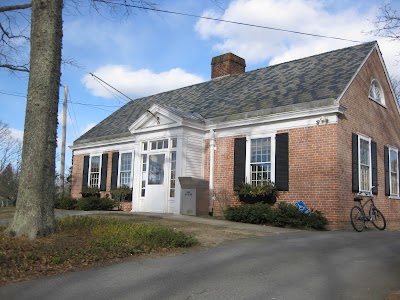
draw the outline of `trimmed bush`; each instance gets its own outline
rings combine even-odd
[[[92,197],[84,197],[77,200],[76,209],[79,210],[89,211],[90,210],[111,210],[115,207],[117,206],[117,202],[108,198],[101,198],[94,196],[90,196]]]
[[[314,210],[309,216],[299,211],[294,205],[284,202],[280,202],[276,208],[271,207],[270,205],[261,203],[247,204],[236,207],[229,207],[224,210],[224,215],[227,220],[245,223],[258,224],[270,224],[279,227],[308,228],[312,228],[318,230],[326,230],[325,226],[329,223],[321,211]]]
[[[228,206],[224,211],[224,215],[227,220],[238,222],[256,224],[262,224],[269,223],[270,217],[271,219],[272,208],[270,205],[261,203],[257,203],[253,204],[247,204],[235,207]]]
[[[125,187],[119,187],[110,191],[111,196],[114,200],[123,201],[129,202],[132,201],[132,189],[124,186]]]
[[[94,197],[100,197],[100,190],[96,187],[84,187],[81,192],[83,198]]]
[[[55,199],[54,207],[57,209],[69,210],[73,210],[75,209],[77,204],[77,200],[73,198],[69,197],[60,197]]]

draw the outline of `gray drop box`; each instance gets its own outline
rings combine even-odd
[[[209,195],[209,181],[202,179],[190,177],[178,177],[181,187],[181,214],[188,215],[198,216],[203,215],[208,215]]]

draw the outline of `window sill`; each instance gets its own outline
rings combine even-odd
[[[400,197],[398,196],[389,196],[389,199],[398,200],[400,200]]]

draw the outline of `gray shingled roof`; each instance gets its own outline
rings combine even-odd
[[[198,84],[146,97],[129,102],[76,140],[73,145],[131,135],[128,129],[145,111],[143,107],[150,108],[154,103],[174,111],[179,112],[180,116],[199,115],[206,119],[242,114],[255,111],[271,109],[271,113],[281,107],[294,107],[305,104],[322,103],[327,99],[337,99],[350,81],[376,42],[367,43],[321,54],[256,70],[237,75],[226,76]],[[139,100],[142,105],[138,105]]]

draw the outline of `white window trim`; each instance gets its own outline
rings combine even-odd
[[[400,171],[398,155],[398,149],[389,146],[388,149],[389,154],[388,152],[389,158],[388,156],[389,164],[389,183],[390,195],[389,197],[395,198],[399,198],[400,194],[399,180],[399,171]],[[396,181],[398,194],[392,194],[392,188],[391,190],[392,185],[392,181],[391,172],[392,174],[390,155],[390,151],[394,151],[396,152],[397,164],[397,179]]]
[[[276,134],[268,134],[260,135],[262,134],[259,134],[255,135],[247,135],[246,138],[246,164],[245,169],[246,179],[246,183],[251,183],[251,166],[250,168],[251,160],[251,140],[255,139],[266,138],[270,138],[271,140],[271,181],[275,183],[275,164],[276,142]]]
[[[372,167],[371,138],[358,134],[358,171],[359,187],[359,191],[362,192],[370,192],[370,191],[372,187]],[[362,190],[361,187],[362,186],[361,181],[361,140],[368,141],[369,145],[369,189],[367,190]]]
[[[379,104],[385,107],[386,107],[385,98],[384,92],[383,91],[382,86],[379,81],[375,78],[371,80],[370,86],[368,91],[368,95],[369,99],[370,99]],[[376,82],[380,90],[381,97],[381,101],[373,97],[372,98],[370,93],[371,87],[374,82]]]
[[[143,152],[145,153],[140,154],[140,171],[139,190],[139,198],[142,199],[146,198],[146,192],[148,184],[147,185],[148,167],[148,163],[149,155],[147,152]],[[146,171],[143,171],[143,156],[146,155],[145,163],[146,165]],[[145,191],[145,196],[142,196],[142,192],[143,188]],[[144,189],[142,186],[142,182],[145,181],[145,185]]]
[[[89,163],[88,177],[88,181],[87,185],[88,187],[92,187],[90,183],[91,175],[92,172],[91,171],[92,157],[96,157],[98,156],[100,157],[99,162],[99,179],[97,188],[101,189],[100,188],[101,183],[102,161],[102,153],[97,153],[93,154],[90,154]]]
[[[132,188],[133,180],[133,169],[134,155],[134,151],[124,151],[126,152],[121,152],[119,153],[118,170],[117,183],[117,187],[121,187],[120,183],[121,165],[122,155],[125,154],[129,153],[132,155],[131,158],[131,171],[130,169],[131,174],[131,178],[129,184],[129,188]]]

